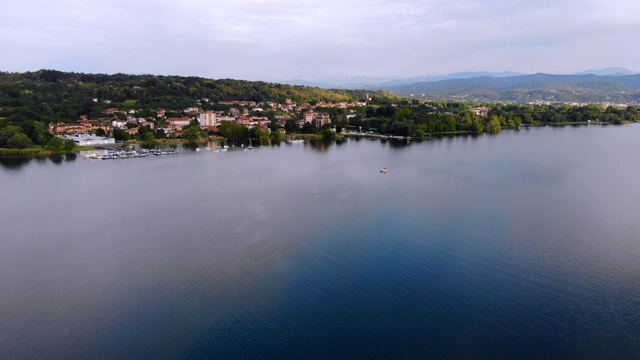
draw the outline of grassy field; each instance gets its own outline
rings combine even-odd
[[[37,147],[33,147],[22,149],[18,149],[0,148],[0,156],[50,156],[56,154],[61,154],[76,153],[80,151],[87,151],[96,150],[99,148],[91,147],[77,147],[70,151],[63,150],[55,151],[45,149],[40,146],[35,146]]]
[[[129,107],[135,106],[137,104],[137,100],[129,99],[124,102],[124,106]]]

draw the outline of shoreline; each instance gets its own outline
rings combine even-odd
[[[22,156],[29,157],[46,157],[54,155],[64,155],[74,153],[79,153],[85,151],[95,151],[101,149],[97,147],[77,147],[71,150],[49,150],[41,148],[32,148],[18,149],[0,148],[0,157]],[[593,125],[602,126],[614,125],[607,122],[566,122],[560,123],[524,124],[517,128],[509,128],[501,129],[501,131],[512,130],[518,131],[524,128],[539,128],[548,126],[553,127],[578,126],[589,126]],[[436,137],[463,135],[483,135],[481,134],[498,135],[500,132],[492,134],[485,132],[479,133],[467,131],[429,133],[424,137],[409,137],[410,139],[423,141],[432,139]],[[375,138],[383,140],[396,139],[406,139],[406,136],[386,135],[381,134],[353,133],[341,134],[336,133],[336,139],[365,137],[370,138]],[[323,140],[323,135],[319,134],[291,134],[286,136],[282,141],[289,139],[318,140]],[[190,143],[185,139],[158,139],[157,141],[159,146],[176,146]],[[238,139],[229,139],[219,136],[211,136],[198,139],[197,144],[206,144],[213,141],[233,141]],[[138,140],[117,144],[122,146],[131,145],[142,145]],[[634,122],[626,122],[622,125],[631,124]],[[268,141],[278,141],[270,139]]]

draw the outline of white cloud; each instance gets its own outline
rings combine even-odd
[[[0,69],[14,71],[35,70],[41,68],[94,72],[122,72],[176,74],[253,79],[282,80],[299,77],[316,80],[331,77],[373,76],[396,77],[440,74],[471,70],[543,72],[573,72],[585,69],[612,66],[636,67],[640,60],[640,52],[633,45],[640,34],[640,5],[637,1],[555,0],[528,1],[518,0],[467,0],[454,2],[441,0],[404,1],[295,1],[261,0],[214,1],[196,0],[172,1],[113,0],[109,1],[26,1],[6,3],[0,18],[0,43],[6,50],[0,60]]]

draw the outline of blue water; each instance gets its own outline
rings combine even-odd
[[[111,161],[92,161],[81,159],[0,160],[1,231],[0,250],[0,358],[389,358],[510,359],[515,358],[640,359],[640,193],[637,189],[640,167],[634,157],[640,148],[640,126],[544,128],[503,132],[497,136],[461,137],[409,143],[362,139],[330,144],[287,145],[216,153],[183,151],[179,156]]]

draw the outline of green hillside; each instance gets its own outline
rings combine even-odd
[[[73,73],[50,70],[41,70],[36,72],[16,73],[0,72],[0,117],[7,117],[19,113],[29,118],[50,122],[67,121],[76,119],[81,115],[98,114],[104,107],[135,108],[149,109],[154,108],[181,109],[196,105],[199,99],[207,98],[211,101],[247,100],[259,102],[264,101],[283,102],[287,99],[297,102],[327,102],[350,101],[362,99],[368,94],[376,102],[385,103],[398,97],[386,91],[330,90],[309,87],[226,79],[218,80],[194,77],[117,74],[112,75]]]

